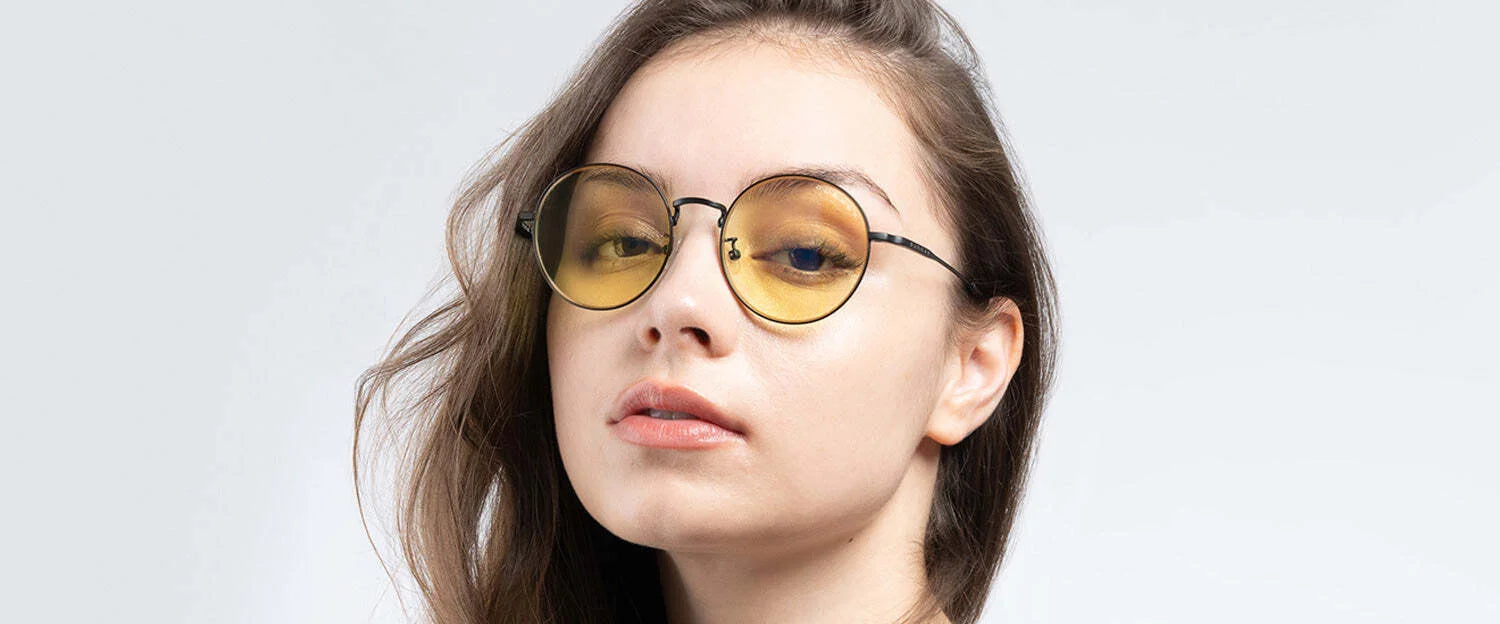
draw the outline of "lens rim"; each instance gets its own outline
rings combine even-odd
[[[661,277],[673,251],[672,247],[675,242],[675,225],[672,221],[671,209],[665,195],[650,177],[640,171],[626,165],[604,162],[594,162],[575,166],[555,176],[537,200],[534,215],[532,242],[533,256],[541,273],[552,291],[569,303],[584,309],[601,311],[617,309],[629,305],[647,293]],[[651,281],[635,295],[622,303],[606,307],[591,306],[577,301],[568,295],[557,285],[547,268],[540,249],[543,218],[546,212],[544,208],[548,199],[556,187],[571,176],[578,174],[586,169],[611,168],[624,170],[644,180],[656,193],[669,226],[667,249],[663,252],[663,259]]]
[[[822,320],[837,312],[850,300],[861,284],[870,262],[871,241],[869,235],[871,230],[867,215],[855,197],[840,185],[820,177],[804,173],[782,173],[768,176],[751,183],[738,193],[725,212],[719,228],[720,244],[717,252],[721,273],[732,293],[739,302],[758,316],[777,323],[788,325],[804,325]],[[852,286],[837,305],[819,316],[806,320],[795,321],[783,320],[765,313],[746,301],[727,272],[724,247],[729,224],[735,209],[745,195],[762,184],[784,178],[796,178],[809,179],[833,188],[845,197],[855,208],[860,217],[864,227],[864,238],[865,250],[858,277]]]

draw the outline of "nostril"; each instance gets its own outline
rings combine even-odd
[[[695,328],[686,328],[686,331],[691,331],[700,344],[707,345],[710,339],[707,332],[703,329],[694,327]]]
[[[653,342],[659,341],[661,337],[659,330],[654,327],[650,329],[650,337]]]

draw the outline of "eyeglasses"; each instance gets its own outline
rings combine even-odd
[[[533,210],[520,213],[515,232],[532,240],[536,258],[549,284],[565,301],[586,309],[607,310],[622,307],[642,296],[658,280],[673,250],[674,232],[683,205],[700,204],[719,210],[720,269],[736,298],[758,316],[782,324],[804,324],[823,319],[839,309],[850,298],[867,270],[871,241],[891,243],[933,259],[959,278],[969,295],[979,298],[979,287],[926,247],[898,235],[871,231],[864,211],[850,194],[836,184],[812,175],[783,174],[761,179],[740,192],[728,207],[701,197],[683,197],[670,201],[646,175],[627,166],[594,162],[566,170],[550,183]]]

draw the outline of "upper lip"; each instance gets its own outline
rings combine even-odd
[[[745,432],[743,424],[710,401],[689,388],[654,379],[643,379],[628,387],[620,396],[609,423],[614,424],[627,416],[646,413],[650,409],[688,413],[700,419],[741,434]]]

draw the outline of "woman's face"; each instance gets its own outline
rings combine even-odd
[[[702,204],[682,205],[672,254],[660,278],[644,296],[621,308],[602,312],[575,307],[554,294],[549,307],[546,336],[558,440],[567,475],[585,507],[603,526],[625,540],[671,551],[720,552],[831,540],[859,529],[891,500],[922,450],[930,459],[938,446],[925,438],[938,396],[955,367],[945,337],[950,318],[944,302],[955,278],[935,262],[890,244],[872,244],[867,271],[853,296],[832,315],[807,325],[780,325],[760,318],[737,301],[718,266],[717,211]],[[854,71],[763,43],[738,42],[658,57],[634,75],[608,109],[585,160],[628,165],[654,174],[668,199],[696,195],[728,205],[748,182],[793,166],[858,169],[882,189],[843,185],[864,209],[871,229],[913,238],[946,259],[957,257],[953,239],[935,221],[933,197],[920,180],[916,139],[871,83]],[[744,434],[705,449],[647,447],[626,440],[611,422],[622,392],[643,379],[683,386],[710,400],[741,425]]]

